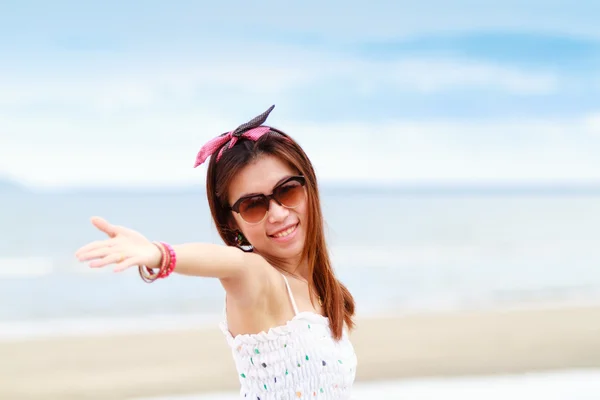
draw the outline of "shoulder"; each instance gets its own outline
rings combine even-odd
[[[242,268],[239,274],[236,274],[235,278],[224,278],[220,279],[222,285],[226,292],[229,299],[242,306],[253,307],[259,301],[267,297],[277,283],[276,281],[277,277],[281,278],[277,270],[260,255],[255,253],[246,253],[240,250],[242,261]]]

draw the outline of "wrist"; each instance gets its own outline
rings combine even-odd
[[[174,270],[176,265],[177,259],[176,254],[172,246],[167,243],[161,242],[152,242],[153,252],[150,256],[149,261],[147,265],[139,265],[138,268],[140,276],[145,282],[150,283],[155,281],[156,279],[168,277]]]
[[[151,269],[160,269],[162,265],[164,259],[165,253],[164,255],[163,251],[157,243],[152,243],[153,252],[152,254],[151,261],[148,266]]]

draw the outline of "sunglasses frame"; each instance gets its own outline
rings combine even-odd
[[[295,175],[289,177],[282,182],[275,186],[272,191],[270,195],[260,194],[252,195],[248,196],[244,196],[238,199],[233,205],[229,207],[229,210],[238,213],[245,222],[249,224],[257,224],[263,221],[268,214],[270,207],[270,203],[272,199],[279,205],[288,209],[294,209],[295,207],[289,207],[281,203],[275,196],[275,192],[282,186],[292,181],[296,181],[304,188],[306,184],[306,178],[302,175]],[[244,219],[239,210],[241,203],[246,200],[255,197],[261,197],[266,199],[267,209],[264,217],[260,221],[256,222],[249,222]]]

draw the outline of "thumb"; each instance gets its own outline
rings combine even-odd
[[[91,220],[92,223],[96,228],[105,233],[110,237],[112,238],[116,236],[118,232],[118,228],[110,223],[104,219],[100,217],[92,217]]]

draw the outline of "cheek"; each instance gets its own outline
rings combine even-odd
[[[308,207],[308,202],[306,198],[295,210],[301,220],[305,220],[306,218],[307,211]]]
[[[244,234],[246,237],[251,243],[263,240],[265,235],[265,231],[263,226],[260,224],[250,226],[248,225],[244,227]]]
[[[234,213],[234,217],[236,224],[236,229],[240,230],[241,232],[248,241],[253,242],[253,239],[256,239],[257,236],[258,226],[252,226],[248,225],[243,221],[239,215],[235,214]]]

